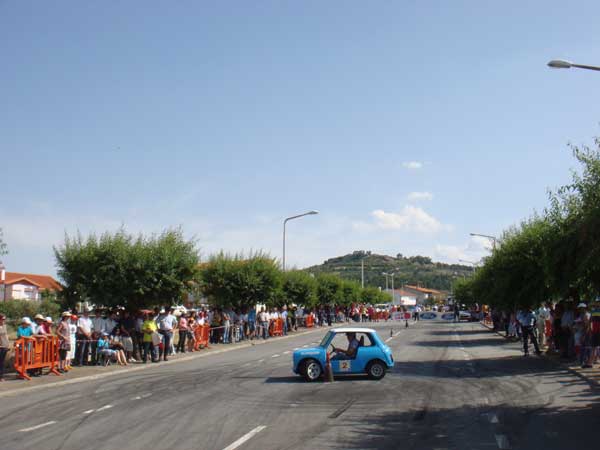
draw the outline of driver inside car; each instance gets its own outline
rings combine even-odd
[[[338,348],[333,345],[333,351],[337,354],[331,359],[338,359],[336,360],[354,358],[359,346],[359,342],[356,338],[356,333],[351,332],[346,334],[348,341],[348,349],[346,350]]]

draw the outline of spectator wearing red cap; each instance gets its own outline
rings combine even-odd
[[[0,314],[0,382],[4,382],[4,367],[5,359],[9,349],[9,340],[7,330],[5,323],[6,317],[2,314]]]

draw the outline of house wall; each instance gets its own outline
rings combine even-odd
[[[13,284],[8,286],[8,289],[6,295],[7,300],[13,299],[14,300],[40,300],[40,296],[38,288],[35,286],[27,284]]]

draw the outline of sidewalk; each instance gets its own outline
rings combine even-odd
[[[272,337],[266,340],[260,339],[248,340],[233,344],[212,344],[207,348],[193,352],[169,356],[169,361],[156,363],[149,362],[145,364],[139,362],[131,363],[127,366],[120,366],[115,363],[108,366],[91,366],[75,367],[67,373],[60,376],[50,374],[34,378],[30,381],[22,380],[16,377],[16,373],[5,373],[5,382],[0,383],[0,398],[40,389],[50,386],[64,385],[87,381],[102,379],[107,377],[128,374],[135,372],[188,361],[200,358],[244,348],[276,342],[285,339],[310,334],[330,327],[315,327],[301,331],[288,333],[288,335],[279,337]]]
[[[572,360],[561,360],[559,355],[557,354],[544,351],[541,357],[542,357],[569,371],[578,377],[583,379],[595,387],[600,387],[600,365],[596,364],[596,367],[583,369],[579,364]],[[504,338],[509,342],[513,343],[518,346],[520,352],[522,352],[522,346],[521,341],[508,338],[502,333],[493,330],[493,327],[483,322],[480,322],[481,325],[500,336]]]

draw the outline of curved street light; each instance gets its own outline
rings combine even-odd
[[[286,267],[286,225],[288,221],[299,218],[309,215],[314,215],[319,214],[319,211],[313,210],[297,215],[286,218],[283,223],[283,250],[282,265],[282,269],[285,273]]]
[[[563,60],[552,60],[547,63],[549,67],[557,69],[561,69],[578,68],[596,71],[600,71],[600,67],[587,65],[576,64],[569,61]]]

